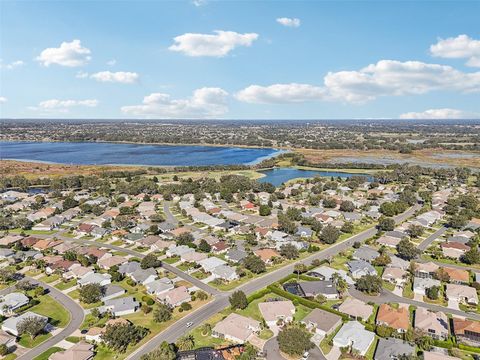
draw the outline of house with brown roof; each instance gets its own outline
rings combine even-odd
[[[218,241],[211,246],[212,252],[216,254],[221,254],[227,252],[227,251],[230,247],[228,243],[225,241]]]
[[[212,336],[217,338],[226,339],[236,343],[243,343],[247,341],[250,337],[261,330],[260,322],[235,313],[232,313],[216,324],[212,331]]]
[[[470,250],[470,246],[467,245],[459,242],[452,242],[448,241],[450,242],[445,242],[441,244],[442,252],[445,257],[451,258],[458,259],[466,252]]]
[[[346,314],[355,319],[368,319],[372,314],[374,309],[373,306],[367,304],[359,300],[352,298],[348,298],[339,306],[338,310],[343,313]]]
[[[314,330],[316,334],[317,334],[323,337],[327,336],[337,329],[342,323],[342,318],[338,315],[319,309],[314,309],[301,321],[306,325],[309,330]]]
[[[469,271],[455,268],[447,267],[443,267],[444,272],[448,274],[450,279],[449,282],[459,284],[468,284],[470,281],[470,275]]]
[[[422,307],[418,307],[415,312],[415,321],[414,319],[415,328],[420,330],[426,333],[430,336],[436,339],[444,339],[449,336],[448,323],[448,317],[442,312],[434,312]]]
[[[269,264],[271,263],[273,258],[277,257],[281,256],[280,255],[276,250],[268,248],[263,248],[265,249],[259,249],[254,251],[254,254],[261,258],[261,259],[264,263]]]
[[[382,275],[382,279],[389,282],[399,286],[405,283],[407,275],[407,271],[403,269],[394,267],[386,267]]]
[[[56,271],[63,273],[70,271],[73,268],[82,266],[76,261],[65,260],[61,260],[56,262],[50,265],[45,268],[45,272],[50,275],[51,274],[52,274]]]
[[[95,227],[95,225],[91,224],[81,223],[75,231],[76,234],[82,236],[89,235]]]
[[[439,266],[432,262],[429,262],[425,263],[415,263],[415,277],[422,278],[431,278],[435,277],[436,273],[439,268]]]
[[[62,243],[64,241],[59,240],[47,239],[42,239],[34,244],[33,247],[36,250],[40,251],[49,249],[54,247]]]
[[[177,228],[169,232],[175,237],[176,237],[180,235],[185,233],[189,233],[191,231],[188,228],[184,227],[179,227],[181,228]]]
[[[3,246],[10,246],[15,243],[21,241],[24,237],[20,235],[14,235],[10,234],[0,238],[0,245]]]
[[[41,240],[40,238],[37,238],[33,236],[29,236],[29,237],[24,238],[20,241],[23,247],[33,247],[33,245],[37,242]]]
[[[396,330],[401,333],[407,332],[409,325],[409,312],[408,307],[401,304],[398,308],[394,308],[388,304],[381,304],[378,311],[376,321],[377,325],[384,325],[392,328]]]
[[[128,259],[122,256],[114,255],[113,256],[102,258],[103,259],[97,261],[98,266],[102,268],[107,270],[114,266],[118,266],[128,261]]]
[[[189,302],[191,300],[191,296],[188,292],[187,288],[185,286],[181,286],[168,291],[157,295],[157,298],[161,301],[173,307],[179,306],[183,303],[185,302]]]
[[[472,346],[480,347],[480,322],[466,319],[453,318],[453,331],[458,341],[460,341]]]

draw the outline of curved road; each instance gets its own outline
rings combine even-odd
[[[127,359],[140,359],[141,356],[153,350],[164,341],[170,342],[175,342],[178,338],[187,332],[186,324],[191,321],[194,325],[187,330],[190,331],[229,305],[228,297],[230,292],[223,292],[216,296],[214,300],[203,307],[189,314],[158,334],[145,344],[127,357]],[[350,247],[357,241],[362,242],[373,236],[377,233],[377,229],[372,227],[339,243],[335,244],[328,248],[312,255],[302,261],[303,263],[309,264],[315,259],[324,260]],[[235,289],[244,291],[248,295],[269,285],[279,280],[292,273],[295,263],[255,279]],[[396,223],[401,223],[413,215],[422,205],[416,204],[405,212],[395,217]]]
[[[38,280],[28,277],[24,277],[32,283],[40,285],[49,290],[48,295],[58,302],[70,312],[70,321],[66,327],[57,334],[51,337],[36,347],[31,349],[24,354],[18,357],[17,360],[30,360],[41,354],[69,336],[77,330],[81,325],[83,323],[85,314],[83,308],[69,297],[64,294],[56,288]]]

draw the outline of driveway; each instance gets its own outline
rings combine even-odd
[[[422,252],[434,241],[439,237],[443,235],[447,229],[446,227],[442,227],[435,232],[429,236],[418,245],[418,249],[422,251]]]

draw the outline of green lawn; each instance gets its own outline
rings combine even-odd
[[[59,352],[65,350],[59,347],[52,347],[43,353],[33,359],[36,360],[48,360],[51,355],[57,352]]]
[[[168,264],[172,264],[178,262],[180,259],[180,257],[169,257],[171,258],[166,258],[162,260],[164,262]]]
[[[70,319],[70,314],[63,306],[48,295],[44,295],[37,298],[41,302],[29,309],[30,311],[49,317],[51,324],[57,327],[65,327],[68,323]]]
[[[323,354],[327,354],[331,351],[332,347],[332,346],[330,343],[337,333],[341,328],[343,325],[343,323],[340,325],[331,333],[320,342],[320,347],[323,353]]]
[[[395,289],[395,285],[388,281],[385,281],[384,279],[383,283],[383,287],[388,290],[391,291],[393,291]]]
[[[65,290],[72,287],[73,285],[74,287],[77,283],[76,279],[73,279],[67,282],[63,282],[63,281],[55,285],[55,289],[56,288],[60,290]]]
[[[402,296],[407,298],[412,299],[414,298],[413,287],[412,283],[409,279],[405,284],[403,290],[403,292]]]
[[[46,334],[41,334],[37,336],[33,339],[31,339],[30,335],[26,334],[23,335],[19,338],[18,343],[20,345],[27,348],[32,348],[37,346],[48,339],[48,338],[52,337],[52,334],[48,333]]]
[[[121,240],[117,240],[113,242],[112,241],[111,245],[118,246],[124,245],[125,244],[124,241]]]
[[[192,276],[200,280],[202,280],[208,277],[209,275],[206,273],[200,270],[198,271],[197,271],[191,274],[191,276]]]
[[[99,302],[94,303],[90,304],[87,304],[80,301],[80,305],[85,309],[89,309],[100,306],[103,303]],[[74,299],[78,299],[80,298],[78,289],[77,289],[68,293],[67,295]]]
[[[46,283],[51,283],[59,279],[60,277],[61,276],[57,274],[53,274],[51,275],[47,275],[40,278],[39,280]]]

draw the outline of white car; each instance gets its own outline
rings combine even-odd
[[[304,353],[302,359],[300,360],[307,360],[309,357],[309,352],[308,351]]]
[[[187,328],[190,328],[193,324],[193,322],[188,322],[186,325]]]

